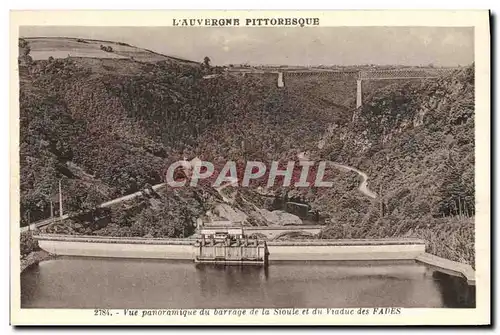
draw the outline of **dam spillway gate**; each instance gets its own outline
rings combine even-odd
[[[266,241],[258,238],[250,238],[244,234],[243,228],[227,228],[217,227],[219,228],[205,229],[201,230],[201,237],[194,243],[195,251],[194,259],[195,263],[210,264],[235,265],[254,265],[267,266],[269,253]]]

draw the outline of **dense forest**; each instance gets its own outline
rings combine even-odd
[[[475,212],[474,179],[474,69],[472,65],[449,76],[434,80],[393,84],[377,90],[367,97],[362,108],[356,111],[353,122],[329,137],[320,155],[357,167],[370,175],[370,186],[380,197],[370,203],[358,196],[339,206],[336,202],[320,201],[318,205],[327,207],[329,212],[336,218],[335,223],[324,233],[325,237],[348,238],[402,236],[422,237],[428,241],[432,253],[451,259],[474,264],[474,218]]]
[[[295,94],[277,89],[273,78],[226,76],[203,80],[204,68],[170,62],[146,63],[105,60],[89,63],[87,59],[67,58],[26,62],[20,66],[21,82],[20,92],[21,160],[21,209],[23,221],[33,221],[50,216],[50,200],[57,201],[57,183],[61,178],[65,208],[69,211],[91,208],[101,202],[142,189],[146,183],[155,184],[161,182],[165,168],[170,163],[186,157],[196,157],[212,161],[232,159],[251,159],[272,160],[289,155],[294,149],[298,150],[304,142],[315,140],[328,123],[336,119],[335,115],[323,110],[322,114],[311,113],[303,101],[296,101]]]
[[[474,72],[473,66],[437,80],[394,83],[372,89],[359,110],[354,109],[355,83],[325,83],[318,79],[285,79],[286,88],[277,88],[275,76],[243,76],[226,73],[204,80],[204,75],[216,72],[205,59],[198,65],[170,60],[152,63],[120,59],[64,58],[33,61],[29,56],[29,44],[20,41],[20,128],[21,208],[22,225],[50,216],[51,206],[57,211],[57,193],[60,180],[65,211],[83,213],[65,228],[55,227],[54,232],[124,236],[180,237],[192,234],[196,218],[223,201],[217,192],[206,186],[162,191],[110,209],[96,209],[96,205],[119,196],[142,190],[147,186],[162,182],[165,169],[169,164],[185,157],[197,157],[214,162],[259,160],[264,162],[295,158],[298,152],[307,151],[313,160],[329,160],[358,168],[369,175],[370,188],[379,194],[377,199],[369,199],[357,190],[359,180],[355,173],[330,170],[328,174],[335,186],[329,189],[279,189],[276,193],[299,197],[329,220],[321,238],[420,237],[428,239],[431,252],[448,258],[474,264]],[[266,206],[265,202],[249,190],[240,190],[234,206],[244,210],[248,199],[260,206]],[[262,224],[257,220],[249,220],[248,224]]]

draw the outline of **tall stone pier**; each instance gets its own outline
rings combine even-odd
[[[283,72],[278,72],[278,79],[277,86],[280,87],[284,87],[283,74]]]
[[[358,108],[362,106],[362,81],[363,80],[359,79],[357,81],[357,86],[356,103],[356,108]]]

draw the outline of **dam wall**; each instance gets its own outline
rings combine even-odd
[[[35,237],[38,241],[40,248],[54,255],[79,256],[98,257],[133,258],[166,259],[191,260],[194,258],[194,252],[193,245],[196,240],[192,239],[156,239],[134,238],[106,237],[44,234]]]
[[[333,244],[329,245],[298,245],[294,246],[280,245],[268,245],[269,254],[269,261],[333,261],[354,260],[358,261],[379,260],[412,260],[425,251],[425,245],[369,245],[338,245]]]
[[[419,255],[425,252],[425,241],[413,239],[387,240],[381,240],[319,240],[285,241],[272,241],[267,243],[269,252],[269,261],[359,260],[413,260]],[[51,235],[37,235],[37,238],[40,248],[52,254],[59,255],[103,257],[140,258],[167,259],[193,260],[195,251],[195,239],[151,239],[83,236]]]
[[[267,242],[270,263],[284,261],[390,261],[409,260],[421,263],[437,271],[465,279],[468,285],[475,285],[475,272],[470,265],[452,261],[425,253],[425,241],[418,239],[403,239],[396,239],[306,240],[294,241],[271,241]],[[38,241],[40,248],[54,255],[127,258],[185,260],[193,261],[195,254],[195,245],[196,239],[163,239],[79,236],[48,234],[34,235]]]
[[[193,260],[194,256],[194,250],[191,244],[181,245],[183,244],[145,244],[135,243],[131,244],[127,243],[108,243],[94,242],[72,241],[39,240],[39,244],[40,248],[52,254],[58,255],[75,256],[100,257],[131,258],[164,259]]]

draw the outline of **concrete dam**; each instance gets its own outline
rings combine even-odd
[[[451,261],[426,253],[425,241],[417,239],[375,239],[325,240],[315,239],[311,240],[265,241],[268,253],[266,262],[272,263],[284,261],[292,262],[315,261],[411,261],[424,264],[440,272],[465,279],[468,285],[475,285],[475,271],[468,265]],[[131,258],[194,261],[201,253],[197,250],[200,240],[193,238],[180,239],[103,237],[95,236],[78,236],[47,234],[34,235],[38,241],[40,248],[53,255],[119,258]]]

